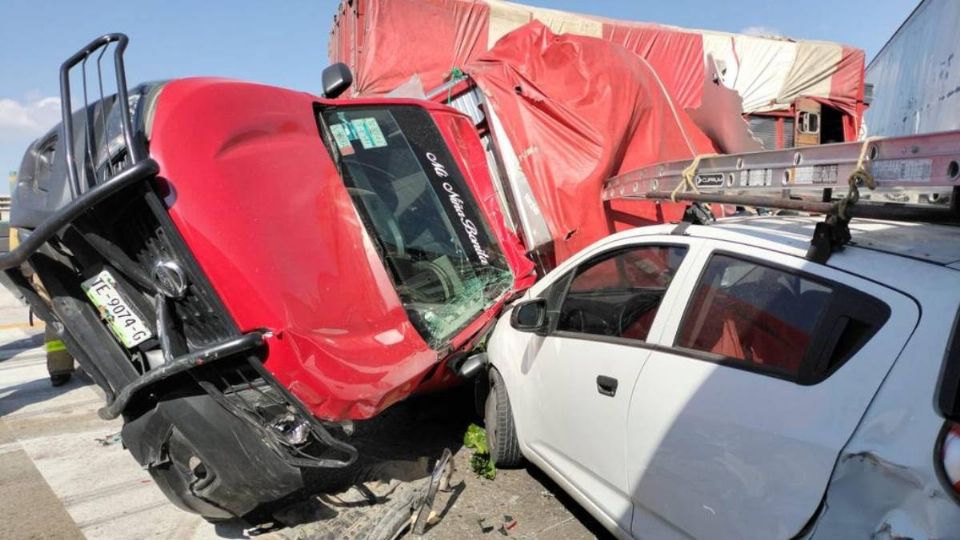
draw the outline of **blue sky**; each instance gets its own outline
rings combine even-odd
[[[0,0],[0,159],[0,193],[7,193],[6,173],[17,168],[27,144],[59,121],[57,68],[70,54],[99,34],[124,31],[132,39],[126,58],[129,83],[194,75],[216,75],[250,80],[314,92],[318,92],[321,71],[326,64],[327,40],[338,0],[205,0],[201,1],[169,0],[108,1],[104,0]],[[632,0],[525,0],[527,4],[618,18],[734,32],[757,31],[780,34],[795,38],[837,41],[864,48],[870,59],[915,6],[919,0]]]

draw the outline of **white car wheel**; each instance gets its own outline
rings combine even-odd
[[[489,381],[490,387],[485,406],[485,425],[487,437],[487,441],[494,464],[498,467],[515,467],[520,465],[523,459],[519,446],[511,408],[505,385],[497,369],[490,369],[489,374]]]

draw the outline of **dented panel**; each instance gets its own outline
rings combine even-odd
[[[899,538],[956,538],[960,531],[960,515],[956,502],[945,493],[937,478],[917,469],[891,462],[871,451],[843,455],[839,461],[827,494],[821,517],[811,532],[811,538],[873,538],[885,540]]]

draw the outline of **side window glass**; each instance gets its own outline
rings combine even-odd
[[[794,377],[799,375],[802,362],[811,344],[817,324],[829,305],[832,288],[785,271],[722,255],[715,255],[710,260],[694,292],[679,331],[676,346],[719,355],[744,364],[771,370]]]
[[[687,250],[684,246],[650,246],[621,251],[587,263],[578,270],[561,305],[556,329],[562,331],[645,340],[652,324],[661,301]]]
[[[800,126],[800,130],[802,133],[813,134],[819,133],[820,128],[819,125],[819,113],[804,111],[799,113]]]

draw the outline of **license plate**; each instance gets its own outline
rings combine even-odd
[[[153,335],[140,316],[135,312],[130,303],[120,292],[117,286],[115,278],[105,269],[95,276],[83,282],[82,287],[87,296],[97,309],[113,333],[125,347],[131,348],[148,339]]]

